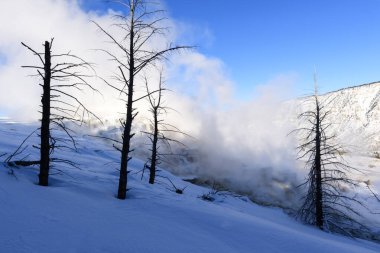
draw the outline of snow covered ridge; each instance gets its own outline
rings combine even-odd
[[[85,135],[78,135],[78,152],[63,151],[60,156],[72,159],[80,164],[80,170],[64,166],[52,169],[51,186],[43,187],[36,185],[38,170],[32,167],[28,168],[7,167],[2,163],[0,167],[0,252],[8,253],[52,253],[81,252],[86,253],[115,252],[148,253],[158,252],[227,253],[236,252],[243,253],[260,252],[264,253],[281,252],[291,252],[332,253],[339,252],[374,253],[380,251],[380,244],[329,234],[301,224],[283,213],[281,209],[262,207],[255,204],[243,197],[235,197],[229,194],[213,194],[214,202],[202,200],[201,196],[210,194],[211,190],[188,183],[161,169],[158,184],[151,185],[145,180],[141,180],[141,170],[145,161],[132,158],[128,198],[125,202],[115,199],[118,177],[116,164],[119,160],[118,154],[102,141]],[[36,125],[8,124],[0,123],[0,154],[15,149],[24,138],[35,129]],[[183,194],[174,193],[171,183],[164,178],[169,178],[178,188],[186,187]],[[38,150],[31,148],[27,153],[33,158]]]
[[[328,120],[332,123],[330,129],[340,140],[347,150],[347,152],[359,153],[364,155],[375,156],[379,153],[380,149],[380,82],[374,82],[372,83],[342,89],[322,95],[320,99],[332,102],[326,105],[326,110],[332,111]],[[300,99],[301,103],[305,100],[304,99]]]

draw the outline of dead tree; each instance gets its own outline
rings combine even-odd
[[[324,138],[322,141],[322,134],[325,131],[322,129],[323,121],[327,114],[321,115],[321,107],[317,93],[314,97],[315,106],[314,110],[305,112],[300,115],[301,118],[305,116],[311,125],[310,128],[306,129],[308,132],[306,142],[298,147],[301,152],[305,152],[298,158],[300,159],[308,155],[309,155],[307,162],[310,167],[309,174],[307,181],[309,185],[308,193],[300,214],[303,219],[313,224],[321,229],[324,227],[323,197],[322,184],[322,168],[321,149],[325,143]]]
[[[163,80],[163,75],[161,70],[160,74],[158,86],[158,92],[154,94],[149,90],[148,81],[145,77],[146,92],[147,91],[150,107],[149,111],[151,112],[152,118],[150,120],[151,128],[151,132],[143,131],[143,133],[147,134],[151,142],[151,150],[150,148],[151,155],[148,162],[145,166],[149,169],[149,183],[154,184],[156,175],[157,167],[161,162],[163,156],[168,155],[160,152],[160,143],[164,143],[169,149],[172,142],[177,143],[181,145],[186,146],[178,140],[169,137],[167,133],[174,133],[189,136],[184,133],[174,126],[165,122],[161,116],[166,113],[171,108],[164,106],[162,98],[164,89],[162,86],[164,81]]]
[[[348,173],[358,170],[346,164],[342,156],[343,151],[340,145],[334,143],[337,137],[329,133],[329,128],[331,124],[328,120],[328,116],[330,112],[326,107],[334,98],[326,97],[321,103],[321,97],[318,95],[316,87],[314,95],[310,97],[309,105],[310,109],[300,114],[299,118],[307,125],[297,130],[303,133],[301,143],[298,147],[299,153],[298,159],[306,160],[306,167],[309,171],[306,181],[300,186],[307,186],[307,191],[303,203],[296,216],[304,222],[315,226],[322,230],[336,232],[352,236],[358,236],[354,231],[368,231],[366,227],[356,220],[361,214],[355,210],[355,205],[364,206],[359,200],[349,194],[347,190],[359,186],[359,182],[349,177]]]
[[[161,104],[162,92],[162,71],[160,74],[157,102],[156,99],[152,96],[154,95],[150,93],[147,80],[146,79],[146,84],[147,94],[151,94],[148,97],[150,105],[150,113],[151,111],[153,117],[153,121],[151,121],[151,123],[153,127],[153,133],[148,133],[152,144],[151,152],[151,156],[149,160],[150,163],[149,168],[149,182],[150,184],[154,184],[155,177],[156,173],[156,167],[158,164],[158,148],[159,150],[158,144],[159,132],[158,125],[160,120],[159,119],[159,114],[161,114],[164,109]]]
[[[151,106],[150,111],[152,113],[153,119],[152,123],[153,127],[153,133],[149,137],[152,143],[151,154],[149,169],[150,173],[149,178],[149,182],[150,184],[154,184],[155,177],[156,171],[156,167],[158,163],[157,159],[158,153],[158,139],[159,131],[158,127],[159,121],[158,117],[161,112],[162,108],[161,109],[162,88],[162,73],[160,74],[159,87],[157,102],[155,100],[150,94],[148,97]],[[149,94],[148,82],[146,81],[147,94]]]
[[[40,131],[40,147],[40,160],[38,162],[40,166],[39,179],[39,185],[44,186],[48,186],[49,171],[51,167],[50,162],[60,162],[75,166],[74,162],[63,159],[50,157],[55,150],[65,148],[71,149],[76,148],[76,143],[72,133],[75,132],[66,125],[67,121],[81,124],[86,116],[101,120],[93,113],[77,98],[68,91],[71,89],[82,90],[82,88],[89,88],[98,93],[85,79],[90,75],[83,74],[79,71],[84,71],[89,69],[93,70],[90,64],[79,57],[70,53],[52,54],[52,48],[53,40],[44,42],[44,53],[39,53],[22,42],[22,45],[32,52],[39,60],[42,65],[35,65],[21,66],[24,68],[29,68],[36,69],[38,73],[34,76],[39,76],[43,82],[40,86],[42,86],[43,90],[41,102],[42,111],[42,115]],[[52,135],[52,130],[60,129],[66,134],[67,138],[56,137]],[[24,161],[19,164],[29,164]],[[73,146],[66,145],[70,142]],[[37,164],[34,160],[32,164]]]
[[[113,25],[120,30],[120,33],[112,34],[99,24],[94,22],[96,26],[100,29],[115,47],[115,52],[99,49],[111,58],[109,59],[117,64],[119,74],[113,77],[119,83],[115,85],[106,80],[104,80],[108,85],[126,97],[126,110],[125,121],[122,122],[123,131],[122,138],[119,184],[117,198],[122,199],[126,198],[127,185],[128,163],[131,158],[130,154],[132,150],[130,146],[131,139],[134,135],[131,131],[133,121],[137,114],[136,109],[134,106],[136,102],[146,96],[135,98],[134,95],[136,85],[135,80],[141,71],[163,59],[170,53],[190,47],[178,46],[169,46],[163,49],[151,49],[149,44],[154,37],[164,34],[166,28],[158,26],[164,18],[160,16],[163,10],[148,10],[148,2],[141,0],[122,0],[114,2],[119,4],[127,10],[129,14],[127,17],[121,14],[113,15],[117,22]]]

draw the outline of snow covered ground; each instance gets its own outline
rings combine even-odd
[[[281,209],[262,207],[251,202],[245,197],[236,197],[229,195],[216,195],[214,202],[202,200],[199,196],[209,193],[210,189],[190,184],[164,171],[160,172],[161,177],[156,185],[149,185],[146,179],[141,180],[141,171],[144,161],[132,159],[128,188],[128,199],[124,201],[115,198],[118,179],[117,164],[119,158],[116,152],[99,140],[84,136],[79,138],[78,153],[64,152],[62,157],[72,159],[80,164],[81,170],[59,165],[52,172],[50,187],[41,187],[36,185],[38,172],[36,168],[9,168],[0,164],[0,253],[33,252],[87,252],[91,253],[102,252],[163,252],[167,253],[190,252],[216,252],[220,253],[243,252],[308,252],[312,253],[317,252],[380,252],[380,244],[343,237],[322,232],[312,227],[302,225],[286,215]],[[0,154],[14,150],[23,138],[29,134],[36,126],[23,124],[14,124],[0,123]],[[175,193],[169,181],[163,177],[169,177],[178,188],[185,188],[183,195]],[[28,148],[31,160],[38,151]]]

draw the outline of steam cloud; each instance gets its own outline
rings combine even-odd
[[[282,102],[292,94],[283,94],[283,90],[290,90],[296,77],[292,75],[280,76],[258,87],[254,93],[256,97],[250,101],[240,101],[234,94],[234,83],[227,77],[222,61],[203,55],[195,50],[172,56],[165,72],[168,87],[176,92],[168,93],[166,98],[168,105],[180,112],[168,114],[168,121],[196,138],[189,144],[196,161],[172,170],[180,174],[193,174],[206,178],[214,178],[225,183],[233,189],[251,194],[256,197],[278,199],[287,198],[288,191],[297,181],[296,166],[294,156],[294,141],[287,135],[291,129],[289,111]],[[106,77],[112,75],[115,66],[105,56],[91,49],[103,48],[113,50],[103,36],[89,20],[93,20],[111,29],[113,10],[105,14],[87,13],[81,10],[77,1],[53,0],[3,0],[0,12],[0,23],[5,24],[0,27],[0,112],[14,120],[25,121],[34,121],[39,118],[38,109],[41,96],[37,78],[28,77],[32,72],[19,68],[25,64],[36,64],[36,58],[20,45],[21,40],[37,50],[41,49],[43,41],[55,37],[54,50],[59,53],[69,51],[97,64],[95,68],[99,75]],[[112,122],[119,117],[124,107],[117,94],[97,79],[91,80],[96,88],[102,91],[102,96],[92,92],[75,94],[85,101],[89,108],[102,118],[106,118]],[[170,41],[179,40],[179,31],[174,20],[168,19],[168,24],[173,28],[167,38],[156,38],[152,45],[165,45]],[[148,117],[147,104],[142,101],[139,107],[141,118]],[[157,83],[158,74],[149,69],[145,74],[152,77],[150,82]],[[9,10],[17,10],[17,15],[22,18],[14,19],[14,12]],[[139,91],[145,90],[140,87]]]

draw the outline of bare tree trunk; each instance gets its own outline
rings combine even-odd
[[[321,121],[320,116],[320,108],[318,99],[316,96],[316,123],[315,128],[316,126],[315,146],[316,150],[315,157],[315,169],[316,191],[315,195],[316,207],[316,226],[323,230],[323,203],[322,196],[323,198],[322,191],[322,177],[321,172],[322,174],[321,163],[321,136],[320,125]]]
[[[51,60],[50,43],[46,40],[44,45],[45,51],[44,58],[45,56],[44,67],[45,74],[44,76],[43,93],[41,103],[42,101],[42,110],[41,133],[41,145],[40,152],[41,158],[39,180],[39,185],[44,186],[48,186],[49,169],[50,153],[50,142],[49,144],[50,136],[50,95],[51,89],[50,85],[51,81]]]
[[[123,135],[123,142],[121,156],[120,176],[119,179],[118,194],[117,199],[126,199],[128,169],[128,165],[130,149],[130,142],[132,137],[131,132],[133,117],[133,93],[135,64],[134,63],[134,6],[132,0],[132,5],[130,10],[131,16],[130,36],[129,65],[129,71],[128,94],[127,109],[126,116],[126,120]]]
[[[156,171],[157,153],[158,132],[158,113],[157,109],[159,108],[155,108],[154,113],[154,130],[152,144],[152,152],[150,168],[150,173],[149,182],[150,184],[154,184]]]

